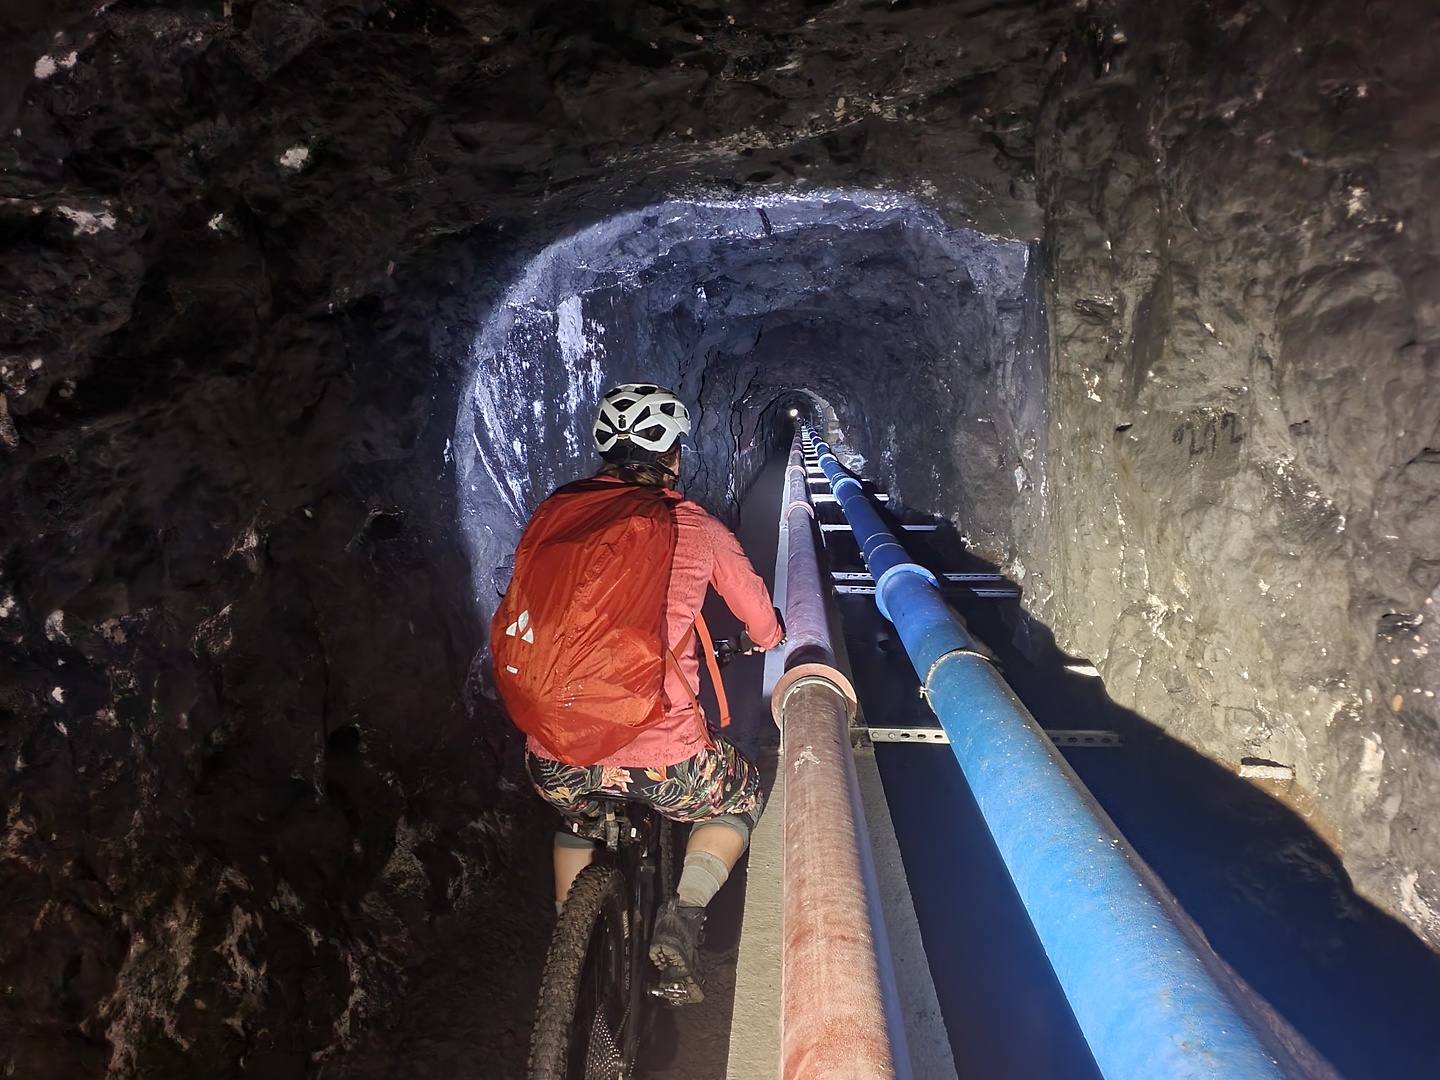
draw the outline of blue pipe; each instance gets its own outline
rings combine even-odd
[[[806,431],[877,583],[877,605],[897,630],[981,810],[1099,1068],[1106,1080],[1300,1080],[1306,1075],[1162,883],[1133,850],[945,604],[932,575],[909,559],[857,482],[807,424]]]

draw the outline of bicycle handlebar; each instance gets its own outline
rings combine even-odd
[[[745,655],[767,651],[757,646],[747,631],[742,629],[738,638],[727,638],[715,639],[713,643],[715,655],[719,666],[723,667],[728,664],[738,655]],[[785,643],[787,632],[782,613],[775,607],[774,613],[781,630],[781,640],[775,647]]]
[[[746,631],[742,630],[737,638],[723,638],[714,640],[714,651],[719,666],[723,667],[730,663],[736,656],[748,654],[755,651],[759,651]]]

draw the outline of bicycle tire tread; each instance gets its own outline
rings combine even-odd
[[[625,926],[625,879],[615,866],[596,863],[585,868],[572,885],[564,910],[553,934],[543,973],[531,1044],[528,1072],[529,1080],[565,1080],[571,1026],[581,977],[594,927],[607,904],[613,904],[621,927]]]

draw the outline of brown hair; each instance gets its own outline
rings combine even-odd
[[[637,462],[620,464],[608,462],[604,462],[599,470],[599,475],[607,476],[643,486],[658,487],[671,487],[678,477],[658,462]]]

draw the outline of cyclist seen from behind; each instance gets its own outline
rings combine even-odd
[[[516,579],[548,558],[546,579],[566,582],[550,607],[506,594],[491,637],[508,651],[496,649],[497,683],[514,719],[527,734],[527,770],[535,789],[567,819],[553,842],[557,912],[596,848],[574,828],[602,811],[597,796],[644,801],[672,820],[692,823],[676,896],[668,899],[652,934],[649,957],[695,1003],[703,999],[697,952],[707,906],[744,852],[763,804],[758,770],[737,748],[710,728],[700,706],[697,619],[711,585],[746,629],[745,651],[772,649],[784,640],[784,630],[765,586],[728,527],[676,491],[683,438],[692,430],[688,410],[672,391],[652,384],[622,384],[602,396],[592,433],[603,463],[596,476],[559,488],[536,509],[517,549]],[[547,679],[544,709],[520,710],[522,694],[512,684],[528,677]],[[530,675],[531,657],[544,657],[542,675]]]

